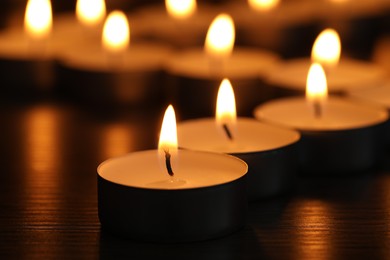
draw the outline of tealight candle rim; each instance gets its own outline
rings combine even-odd
[[[276,126],[289,129],[298,131],[301,133],[335,133],[349,131],[354,131],[383,125],[387,123],[390,119],[390,110],[383,107],[368,105],[366,106],[368,109],[375,110],[383,114],[383,118],[378,119],[373,122],[362,125],[351,127],[332,129],[321,129],[296,127],[280,123],[261,116],[257,116],[258,112],[256,111],[261,111],[263,107],[266,107],[270,103],[265,103],[260,105],[255,108],[253,113],[256,119],[263,122]],[[275,99],[270,102],[282,102],[286,100],[305,100],[301,97],[292,96],[294,97],[288,97]],[[351,98],[341,98],[337,96],[332,96],[331,99],[343,99],[354,104],[354,105],[358,105],[359,102]]]
[[[214,156],[218,156],[232,159],[239,163],[244,167],[242,172],[240,172],[240,176],[238,178],[225,182],[205,186],[195,187],[178,187],[173,189],[167,188],[140,187],[138,186],[127,185],[116,182],[103,177],[101,174],[102,168],[107,164],[115,160],[121,159],[131,155],[131,154],[135,154],[151,152],[155,152],[157,156],[158,151],[157,149],[153,150],[148,150],[138,151],[119,156],[110,158],[104,161],[98,165],[97,169],[98,177],[99,177],[108,182],[125,187],[139,190],[162,191],[173,191],[196,190],[217,187],[215,186],[227,185],[234,182],[246,177],[249,168],[247,163],[243,160],[233,155],[221,153],[217,153],[205,151],[187,150],[181,149],[179,148],[180,151],[192,153],[203,154],[208,154]]]
[[[241,121],[252,122],[259,125],[265,125],[268,127],[277,129],[281,131],[290,132],[291,136],[293,136],[290,141],[282,145],[278,146],[274,148],[261,150],[256,150],[241,152],[228,152],[224,154],[229,154],[234,156],[239,155],[265,153],[274,152],[294,145],[300,142],[301,138],[301,136],[300,132],[294,129],[286,127],[280,126],[274,124],[270,124],[262,122],[254,118],[248,117],[237,117],[237,123],[238,125],[240,120]],[[203,121],[205,122],[209,121],[210,122],[214,122],[216,118],[209,117],[207,118],[202,118],[186,120],[181,122],[178,122],[178,125],[183,124],[189,124]],[[192,151],[196,151],[196,149],[191,149],[187,147],[180,146],[180,141],[178,146],[182,149],[190,150]],[[206,151],[204,152],[208,152],[210,151]]]
[[[221,187],[230,185],[238,181],[245,180],[246,180],[247,176],[247,173],[246,173],[236,179],[234,179],[230,181],[218,184],[211,185],[198,187],[180,188],[168,189],[170,188],[162,188],[144,187],[132,186],[119,183],[116,182],[105,178],[98,174],[98,178],[100,178],[105,181],[111,184],[119,186],[126,189],[131,189],[139,191],[158,192],[193,192],[199,190],[214,189],[217,187]],[[228,154],[224,154],[232,157],[237,157],[232,155]],[[244,161],[242,159],[238,158],[236,158],[242,161]],[[195,151],[190,151],[193,152],[197,152]]]

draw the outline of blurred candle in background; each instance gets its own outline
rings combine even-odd
[[[76,4],[76,16],[78,20],[82,25],[91,29],[103,23],[104,20],[106,15],[106,8],[105,1],[103,0],[78,0]]]
[[[191,16],[196,12],[197,6],[196,0],[165,0],[165,4],[166,8],[167,11],[170,16],[180,20],[183,19],[187,19]]]
[[[306,85],[306,80],[307,72],[312,62],[318,62],[323,66],[327,74],[327,78],[329,93],[336,94],[344,94],[349,91],[354,89],[365,88],[383,82],[385,78],[385,72],[383,68],[373,62],[362,60],[358,60],[351,58],[341,56],[341,45],[340,38],[335,30],[328,28],[321,32],[315,41],[312,48],[311,59],[307,58],[302,58],[286,60],[273,68],[268,75],[266,81],[273,89],[276,97],[281,96],[300,95],[305,91]]]

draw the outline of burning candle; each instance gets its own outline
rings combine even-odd
[[[267,83],[276,89],[277,95],[281,96],[285,95],[300,94],[304,92],[305,88],[306,74],[310,66],[311,62],[319,62],[326,70],[329,92],[333,94],[344,94],[350,90],[366,87],[373,84],[377,84],[384,81],[385,73],[383,69],[373,63],[345,58],[340,59],[341,47],[340,40],[337,32],[332,29],[326,29],[318,36],[313,46],[311,60],[305,58],[286,61],[273,69],[267,77]]]
[[[293,187],[295,174],[298,158],[295,158],[298,143],[300,136],[298,132],[265,124],[249,118],[236,118],[234,95],[232,87],[229,80],[224,79],[220,86],[217,99],[216,118],[206,118],[184,121],[178,124],[178,134],[180,141],[180,147],[191,150],[225,153],[237,156],[247,162],[249,167],[248,175],[248,195],[250,200],[268,197],[285,191]]]
[[[141,8],[130,14],[132,24],[134,24],[134,36],[140,39],[150,39],[162,42],[178,48],[183,48],[200,45],[207,30],[207,27],[217,12],[213,6],[203,4],[198,5],[196,0],[165,0],[165,6],[158,5]]]
[[[71,96],[86,102],[101,104],[122,105],[140,105],[148,103],[150,101],[158,104],[162,101],[163,93],[158,83],[162,80],[162,64],[164,59],[170,51],[167,47],[155,44],[143,43],[130,44],[130,34],[131,30],[127,19],[124,13],[120,11],[113,11],[108,16],[105,22],[102,35],[101,45],[86,45],[82,44],[77,47],[70,49],[59,54],[59,70],[62,84],[62,91]]]
[[[305,49],[307,40],[312,38],[317,25],[316,14],[316,7],[318,3],[311,1],[291,1],[269,0],[250,0],[246,1],[229,1],[221,7],[222,9],[232,15],[236,23],[238,35],[240,35],[239,40],[241,45],[261,47],[281,53],[285,56],[299,55]]]
[[[70,13],[60,14],[55,17],[54,37],[62,39],[62,41],[67,42],[71,45],[69,48],[76,48],[80,45],[85,45],[90,46],[98,43],[104,21],[106,18],[106,5],[104,0],[77,0],[76,4],[75,13]]]
[[[184,113],[190,117],[202,115],[208,116],[213,114],[214,109],[213,105],[218,86],[223,77],[229,77],[236,86],[236,93],[239,106],[238,109],[242,114],[250,114],[254,106],[266,98],[267,94],[262,92],[261,83],[264,74],[275,65],[278,59],[276,55],[270,52],[246,48],[234,48],[235,34],[234,23],[230,16],[226,14],[220,14],[214,20],[210,26],[205,42],[204,49],[192,48],[178,53],[174,53],[168,60],[165,68],[172,79],[172,92],[173,98]],[[203,102],[198,102],[193,96],[202,97]],[[194,111],[190,110],[194,107]]]
[[[372,105],[381,106],[385,108],[389,113],[390,111],[390,81],[386,81],[386,82],[380,85],[362,89],[355,90],[348,93],[348,95],[359,100],[367,103]],[[387,144],[390,144],[390,123],[388,120],[387,124],[387,128],[386,132],[387,138]]]
[[[382,24],[381,18],[385,20],[388,15],[389,2],[386,0],[371,0],[373,1],[357,0],[353,1],[349,0],[328,0],[324,1],[316,2],[317,11],[316,9],[317,16],[322,22],[337,29],[345,38],[345,42],[348,42],[348,48],[350,52],[356,52],[357,55],[363,55],[368,57],[372,47],[377,38],[376,28]]]
[[[177,150],[176,122],[173,107],[169,106],[166,110],[161,130],[158,150],[141,151],[110,159],[102,163],[98,168],[98,193],[99,217],[103,228],[113,233],[139,240],[163,242],[181,242],[207,239],[225,235],[242,227],[245,221],[247,202],[245,187],[245,180],[247,165],[238,158],[222,154]]]
[[[280,1],[281,0],[248,0],[248,3],[251,8],[257,11],[262,12],[271,10],[277,7]]]
[[[87,27],[91,27],[93,28],[97,26],[103,22],[105,18],[106,14],[106,8],[105,1],[103,0],[78,0],[76,4],[76,15],[77,19],[83,26]]]
[[[363,105],[350,99],[331,96],[326,98],[326,80],[325,73],[320,64],[314,63],[310,68],[307,81],[307,99],[296,97],[273,100],[257,107],[254,113],[256,118],[269,123],[299,130],[302,136],[302,144],[300,154],[300,161],[304,172],[312,174],[341,174],[354,173],[366,170],[374,165],[381,154],[381,145],[383,137],[383,124],[389,118],[386,110]]]
[[[3,93],[9,92],[13,95],[23,96],[25,95],[29,96],[36,92],[46,92],[53,85],[54,77],[52,60],[53,60],[55,48],[62,43],[51,40],[52,19],[51,4],[49,0],[29,0],[26,6],[23,28],[12,28],[0,34],[0,76],[5,84]]]

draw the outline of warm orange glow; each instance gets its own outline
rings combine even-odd
[[[309,102],[320,103],[324,102],[327,98],[327,83],[325,74],[324,70],[321,65],[317,63],[313,63],[310,68],[308,74],[307,78],[306,91],[306,97]]]
[[[280,0],[248,0],[248,3],[250,7],[254,10],[259,11],[267,11],[273,9],[279,4]]]
[[[163,121],[161,129],[159,141],[158,146],[159,151],[165,156],[165,155],[164,151],[168,151],[172,155],[176,153],[177,153],[178,146],[177,135],[176,118],[174,109],[172,105],[169,105],[165,112]]]
[[[217,98],[216,113],[216,121],[218,126],[222,126],[225,125],[230,127],[234,129],[236,122],[236,106],[234,93],[233,88],[229,80],[225,78],[220,85]]]
[[[235,30],[234,23],[232,19],[229,15],[225,14],[220,14],[214,19],[209,28],[207,34],[205,44],[205,50],[210,56],[225,57],[229,56],[233,50],[235,38]]]
[[[324,68],[329,69],[336,67],[338,63],[340,58],[341,50],[341,46],[340,39],[338,34],[335,30],[331,29],[327,29],[322,31],[317,38],[314,43],[312,50],[312,62],[316,62],[321,64]]]
[[[24,27],[27,34],[31,37],[35,39],[42,39],[47,38],[51,31],[52,25],[52,11],[51,4],[50,0],[29,0],[26,7],[24,22]]]
[[[166,0],[165,3],[168,14],[172,17],[179,19],[185,19],[189,17],[195,13],[197,6],[196,0]]]
[[[77,18],[83,25],[88,26],[94,26],[100,24],[104,19],[106,15],[106,8],[105,1],[103,0],[78,0],[76,6],[76,14]]]
[[[340,4],[348,2],[350,0],[330,0],[330,2],[338,4]]]
[[[102,43],[105,49],[111,52],[116,53],[124,51],[128,47],[130,39],[130,30],[128,22],[126,16],[123,12],[119,11],[112,11],[108,16],[104,25],[102,39]]]

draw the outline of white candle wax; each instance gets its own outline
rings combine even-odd
[[[223,5],[223,10],[231,15],[235,22],[240,40],[240,42],[254,46],[261,46],[273,50],[279,50],[285,47],[285,46],[290,40],[286,31],[292,28],[296,28],[302,26],[306,26],[317,19],[316,6],[319,4],[315,1],[279,1],[279,4],[272,9],[268,10],[253,10],[249,5],[247,0],[245,1],[227,1],[227,3]]]
[[[100,72],[121,70],[124,71],[134,71],[138,72],[143,71],[145,72],[150,71],[159,71],[162,67],[163,60],[170,52],[169,48],[156,44],[141,43],[130,45],[126,52],[116,55],[114,55],[105,50],[100,45],[90,46],[79,46],[79,48],[70,49],[59,54],[59,59],[62,64],[68,67],[83,70],[102,71]]]
[[[159,161],[157,149],[148,151],[136,152],[120,157],[110,159],[102,163],[98,169],[98,173],[102,178],[114,183],[136,188],[149,189],[175,190],[188,189],[207,187],[228,183],[243,177],[247,171],[247,165],[241,160],[235,157],[226,155],[219,154],[179,150],[178,157],[178,167],[173,169],[175,176],[180,181],[176,182],[169,182],[170,178],[163,166]]]
[[[185,149],[234,154],[243,160],[248,164],[249,170],[247,176],[247,190],[249,200],[254,200],[275,195],[291,188],[294,182],[298,160],[296,157],[297,144],[300,138],[300,134],[295,131],[261,123],[253,119],[247,118],[238,118],[236,127],[230,129],[234,140],[229,140],[221,126],[217,126],[214,118],[204,118],[193,120],[185,121],[178,124],[178,137],[180,141],[180,147]]]
[[[316,17],[316,11],[318,3],[310,1],[290,2],[285,2],[281,1],[274,9],[259,11],[254,10],[248,5],[247,1],[243,1],[239,2],[229,2],[224,7],[232,16],[239,29],[242,26],[244,30],[248,29],[252,29],[252,34],[257,36],[257,28],[264,29],[267,27],[280,30],[287,27],[291,27],[312,22]]]
[[[365,128],[384,122],[389,118],[386,110],[363,105],[360,103],[354,102],[345,98],[331,97],[326,102],[323,107],[323,113],[320,118],[316,118],[311,107],[304,98],[288,98],[271,101],[256,108],[254,112],[256,118],[278,125],[306,131],[335,131]]]
[[[177,19],[169,16],[164,6],[152,6],[150,7],[143,8],[129,14],[129,19],[132,26],[132,35],[137,38],[155,39],[165,41],[180,47],[191,45],[201,44],[211,22],[218,13],[216,9],[210,6],[198,6],[197,11],[192,16],[181,19]]]
[[[375,15],[381,14],[390,6],[390,2],[387,0],[372,0],[368,1],[364,0],[356,0],[352,1],[344,0],[327,0],[325,1],[320,1],[316,3],[317,9],[317,15],[321,18],[325,20],[333,20],[342,21],[354,19],[362,17],[367,17]]]
[[[71,47],[69,48],[76,48],[80,45],[85,45],[90,46],[96,44],[100,44],[101,40],[101,36],[102,24],[98,24],[94,26],[87,27],[81,24],[76,18],[75,14],[64,14],[54,17],[53,30],[53,37],[68,43]]]
[[[238,79],[249,79],[262,77],[265,74],[276,65],[278,58],[275,54],[267,51],[263,51],[247,48],[235,48],[230,56],[223,62],[216,64],[211,57],[209,57],[204,53],[204,49],[192,49],[172,55],[167,62],[166,67],[168,72],[174,75],[179,75],[191,78],[208,79],[219,78],[221,74],[233,80]]]
[[[363,101],[367,101],[373,104],[375,104],[386,107],[389,111],[390,109],[390,81],[388,81],[384,83],[374,87],[372,87],[361,89],[355,90],[348,93],[350,96],[358,99]]]
[[[189,120],[178,124],[178,137],[180,141],[180,146],[187,149],[215,152],[228,153],[247,153],[267,151],[283,147],[298,141],[300,137],[297,132],[261,123],[255,120],[248,118],[238,118],[236,129],[233,134],[233,141],[230,141],[221,128],[217,126],[214,118],[204,118],[206,119]]]
[[[341,58],[340,62],[336,68],[327,71],[327,81],[329,92],[345,92],[350,90],[369,86],[370,85],[377,84],[383,81],[385,77],[385,71],[381,68],[373,63],[366,62],[349,59]],[[307,74],[312,61],[308,59],[294,59],[280,64],[280,66],[274,68],[267,76],[266,81],[270,84],[279,87],[297,91],[304,91],[306,87]]]
[[[19,60],[48,60],[53,59],[57,49],[64,45],[66,43],[62,43],[51,38],[45,39],[35,42],[26,35],[24,31],[20,30],[9,30],[0,34],[0,58],[12,59]]]

